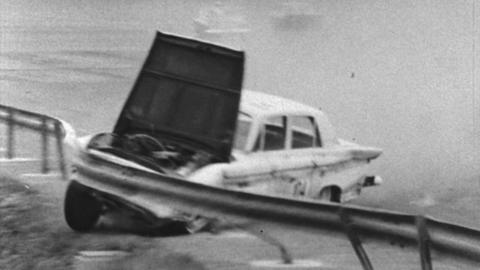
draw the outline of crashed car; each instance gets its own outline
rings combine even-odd
[[[108,178],[108,174],[92,177],[75,169],[76,160],[80,158],[101,171],[118,171],[123,179],[133,182],[142,180],[136,178],[136,171],[146,171],[162,177],[194,182],[217,187],[272,196],[305,199],[316,199],[334,202],[345,202],[359,195],[362,188],[379,184],[381,178],[367,174],[369,162],[381,154],[381,149],[362,146],[338,139],[330,122],[322,111],[287,99],[254,91],[242,90],[244,56],[242,52],[200,41],[158,32],[152,47],[112,132],[71,138],[67,144],[70,152],[73,169],[64,204],[64,213],[68,226],[77,231],[87,231],[93,228],[102,215],[113,209],[123,209],[155,224],[167,224],[171,222],[180,222],[192,232],[206,224],[188,213],[179,212],[167,205],[158,205],[143,198],[134,189],[127,193],[118,191],[98,182],[98,177]]]

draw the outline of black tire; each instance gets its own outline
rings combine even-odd
[[[94,228],[101,214],[102,206],[95,197],[93,197],[87,188],[80,184],[72,180],[67,189],[64,204],[64,213],[65,219],[70,228],[76,231],[85,232]]]

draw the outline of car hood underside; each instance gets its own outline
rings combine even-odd
[[[167,139],[182,143],[189,143],[200,146],[215,155],[221,160],[228,160],[231,152],[235,130],[243,78],[244,64],[244,53],[204,42],[165,34],[157,32],[153,45],[120,115],[113,132],[119,135],[142,133],[154,136],[160,139]]]

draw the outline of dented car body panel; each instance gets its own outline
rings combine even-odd
[[[233,152],[233,161],[229,163],[212,165],[200,169],[188,176],[187,180],[200,183],[257,193],[279,196],[316,199],[324,199],[340,202],[351,200],[360,194],[360,190],[365,186],[379,184],[380,178],[368,175],[369,163],[381,154],[381,150],[374,147],[363,146],[337,138],[333,127],[326,116],[322,111],[300,103],[280,97],[254,91],[244,90],[242,94],[242,99],[237,127],[236,140],[243,143],[236,143],[236,148]],[[322,191],[326,188],[333,188],[338,193],[326,198],[322,196]],[[242,135],[247,138],[239,139]]]
[[[142,171],[156,174],[160,178],[169,178],[234,190],[271,196],[312,200],[317,199],[336,202],[345,202],[358,196],[363,187],[381,184],[380,178],[368,174],[368,164],[382,153],[380,149],[358,145],[337,138],[333,127],[324,113],[318,109],[281,97],[242,89],[244,54],[240,52],[194,40],[158,33],[149,55],[127,100],[113,131],[80,138],[71,135],[67,145],[71,152],[71,163],[94,168],[100,171],[115,172],[129,181],[142,181],[135,172]],[[127,207],[148,216],[155,216],[161,222],[172,220],[193,224],[195,213],[178,212],[166,203],[158,205],[145,199],[134,190],[124,193],[97,182],[94,177],[76,171],[71,176],[75,189],[66,195],[82,192],[82,196],[71,196],[72,200],[80,198],[97,201],[95,209],[101,204]],[[82,222],[82,217],[75,214],[75,204],[69,204],[67,195],[65,211],[67,222],[73,229],[78,230],[94,226],[94,212],[88,222]],[[152,185],[149,181],[138,185]]]

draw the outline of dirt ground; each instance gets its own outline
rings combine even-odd
[[[81,234],[71,231],[66,225],[61,214],[61,207],[58,203],[58,198],[50,196],[29,185],[10,176],[2,175],[0,179],[0,244],[2,248],[0,254],[0,269],[11,270],[35,269],[56,270],[75,269],[75,257],[82,251],[118,250],[127,252],[131,254],[122,264],[132,266],[124,269],[158,269],[154,267],[162,266],[166,269],[205,269],[202,265],[187,254],[175,252],[160,248],[152,249],[154,245],[158,247],[159,243],[152,238],[116,232],[106,232],[101,229],[92,234]]]
[[[68,228],[63,218],[62,207],[62,191],[66,185],[58,179],[51,180],[19,178],[5,175],[0,177],[0,245],[2,249],[0,256],[0,269],[10,270],[45,269],[52,270],[85,269],[80,267],[78,256],[83,251],[116,251],[127,252],[128,256],[109,264],[107,269],[123,270],[176,269],[196,270],[211,269],[266,269],[253,264],[267,261],[280,262],[279,250],[251,235],[238,232],[225,232],[218,235],[206,233],[158,237],[146,237],[115,223],[115,220],[103,223],[90,233],[77,233]],[[321,269],[360,269],[360,264],[350,244],[346,238],[283,229],[278,232],[270,231],[271,235],[283,235],[278,239],[286,246],[293,256],[294,260],[309,260],[318,263]],[[375,267],[388,265],[391,270],[415,269],[419,268],[418,253],[415,249],[406,249],[395,246],[364,243],[370,258]],[[477,269],[476,266],[461,264],[433,253],[434,269]],[[274,269],[313,269],[311,268],[289,268],[284,265]]]

